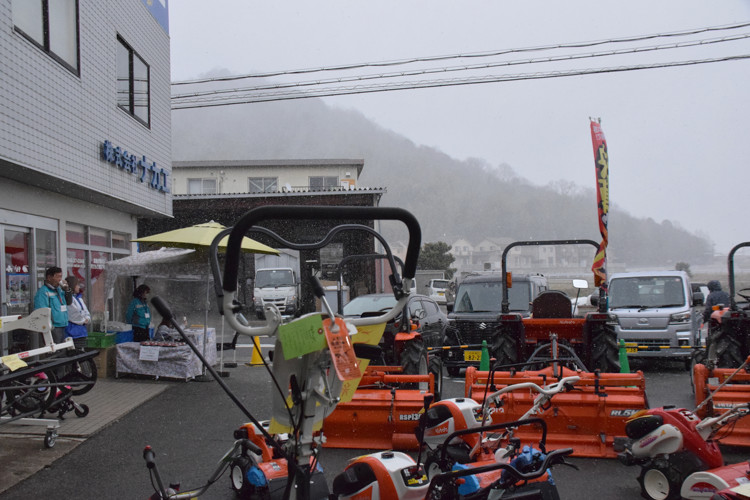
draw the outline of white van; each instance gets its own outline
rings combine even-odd
[[[431,279],[425,288],[427,288],[426,295],[427,295],[438,303],[441,304],[446,304],[446,292],[450,282],[450,280],[442,279]]]
[[[615,273],[610,276],[608,288],[608,311],[617,321],[615,328],[619,339],[623,339],[627,343],[636,343],[638,347],[627,346],[628,354],[635,357],[679,357],[689,361],[692,353],[692,347],[700,344],[701,311],[695,308],[703,304],[703,295],[699,292],[693,292],[689,278],[684,271],[645,272]]]

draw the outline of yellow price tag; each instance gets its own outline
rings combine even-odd
[[[12,355],[8,355],[1,358],[3,364],[11,371],[15,371],[21,368],[28,366],[16,353]]]

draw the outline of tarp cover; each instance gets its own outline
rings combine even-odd
[[[143,276],[167,278],[175,278],[181,275],[194,279],[201,276],[206,277],[209,273],[207,259],[196,259],[197,253],[194,249],[164,248],[157,250],[138,253],[126,258],[109,261],[105,264],[106,278],[105,282],[107,290],[111,290],[119,276]]]

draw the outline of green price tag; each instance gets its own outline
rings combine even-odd
[[[279,339],[282,345],[284,353],[284,358],[287,360],[326,348],[327,343],[321,315],[315,315],[296,320],[279,326],[278,331]]]

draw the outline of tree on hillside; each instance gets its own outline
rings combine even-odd
[[[451,279],[456,269],[450,267],[455,258],[448,253],[450,246],[444,242],[436,242],[432,243],[426,243],[422,246],[417,264],[417,268],[423,270],[441,270],[445,271],[446,279]]]
[[[688,277],[692,278],[692,273],[690,268],[690,264],[685,262],[678,262],[674,268],[678,271],[685,271],[688,276]]]

